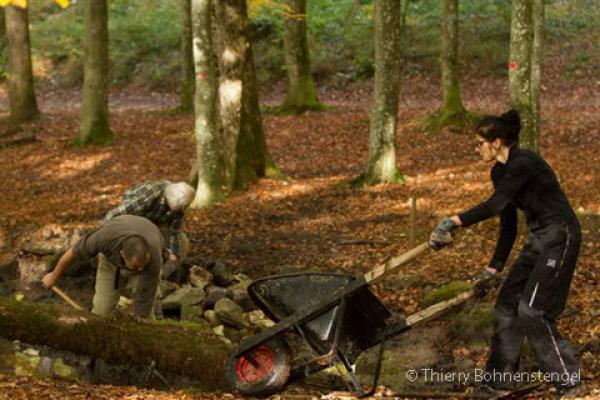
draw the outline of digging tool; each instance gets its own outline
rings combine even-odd
[[[387,339],[404,331],[417,324],[431,320],[472,298],[474,293],[470,291],[430,307],[397,322],[388,322],[392,314],[369,289],[370,285],[381,281],[423,253],[430,247],[428,243],[424,243],[377,266],[360,277],[344,274],[322,273],[300,273],[272,276],[256,280],[248,288],[248,293],[257,306],[277,324],[245,340],[231,356],[226,371],[226,378],[233,391],[249,396],[265,396],[281,390],[286,384],[332,366],[340,364],[344,366],[351,381],[351,389],[360,396],[368,395],[354,373],[352,365],[363,351],[378,344],[381,345],[371,388],[375,388],[378,380],[384,344]],[[285,337],[290,333],[298,334],[312,352],[311,358],[299,362],[292,357],[292,351]]]
[[[81,306],[76,302],[62,290],[55,286],[52,286],[51,288],[53,292],[57,294],[60,297],[67,303],[75,309],[80,311],[84,311],[84,308]]]

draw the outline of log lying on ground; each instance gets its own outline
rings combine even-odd
[[[0,297],[0,336],[13,340],[18,340],[35,345],[45,345],[49,347],[97,358],[116,364],[132,364],[148,366],[154,361],[158,370],[187,376],[198,380],[201,386],[196,389],[209,391],[223,389],[224,368],[230,348],[217,337],[207,325],[199,324],[187,324],[163,321],[138,321],[125,315],[109,318],[102,318],[56,305],[33,303]]]

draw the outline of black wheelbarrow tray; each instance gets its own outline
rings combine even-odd
[[[454,298],[432,306],[405,319],[390,323],[391,314],[371,291],[369,285],[378,282],[421,254],[430,246],[426,242],[417,247],[376,267],[360,278],[351,275],[327,273],[301,273],[272,276],[256,280],[248,288],[249,294],[257,306],[277,324],[243,341],[229,359],[226,371],[226,380],[232,390],[245,396],[266,396],[281,390],[289,383],[337,364],[343,364],[348,374],[350,386],[358,396],[370,395],[377,385],[385,340],[406,330],[418,323],[430,320],[472,297],[472,290]],[[366,392],[354,373],[352,366],[362,352],[378,344],[381,345],[370,393]],[[311,350],[312,356],[299,363],[292,359],[292,350],[283,336],[291,332],[299,335]]]

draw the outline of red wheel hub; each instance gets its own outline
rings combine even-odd
[[[260,381],[266,378],[272,371],[275,365],[275,355],[271,348],[263,345],[251,351],[249,355],[242,355],[238,360],[236,366],[236,373],[239,380],[243,382],[251,383]]]

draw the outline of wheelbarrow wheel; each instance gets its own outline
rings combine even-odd
[[[291,354],[291,350],[283,338],[273,338],[248,351],[236,357],[231,357],[227,365],[225,374],[227,382],[232,390],[245,396],[267,396],[281,390],[287,381],[290,375],[292,359]]]

